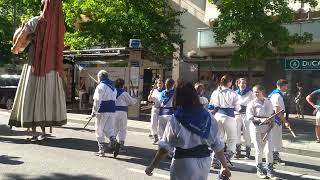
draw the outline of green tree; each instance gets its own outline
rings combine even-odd
[[[0,0],[0,64],[9,63],[12,57],[12,55],[10,51],[10,49],[12,45],[12,37],[16,28],[21,24],[21,21],[26,20],[33,16],[38,15],[40,11],[40,0]],[[16,17],[14,17],[14,7],[16,4]],[[14,27],[14,19],[16,19],[16,27]]]
[[[178,31],[178,27],[181,26],[178,17],[181,13],[176,11],[171,7],[168,4],[166,0],[158,1],[160,0],[97,0],[66,0],[64,3],[64,9],[68,32],[66,33],[65,43],[73,49],[81,49],[95,46],[104,47],[127,47],[130,39],[135,38],[141,39],[143,48],[147,50],[149,57],[162,63],[167,60],[171,60],[173,50],[174,50],[172,43],[180,43],[182,42],[180,33]]]
[[[264,59],[273,55],[274,50],[279,53],[292,51],[291,45],[298,43],[306,43],[312,40],[312,34],[306,33],[301,36],[297,34],[290,35],[287,29],[282,25],[285,23],[291,23],[293,20],[293,10],[289,8],[289,0],[235,0],[211,0],[211,2],[216,4],[221,14],[219,16],[217,20],[217,27],[215,30],[215,36],[217,43],[224,44],[228,36],[233,35],[232,41],[238,46],[238,49],[234,52],[232,60],[232,65],[246,65],[250,68],[251,64],[251,60],[255,60]],[[304,3],[310,3],[311,6],[317,6],[317,0],[305,0]]]
[[[73,49],[80,49],[93,47],[97,46],[102,47],[113,47],[128,46],[130,38],[138,38],[142,40],[143,47],[147,50],[149,57],[160,62],[172,62],[167,60],[171,60],[173,48],[172,43],[181,43],[182,41],[178,29],[179,25],[181,27],[178,17],[183,12],[178,12],[168,5],[167,0],[158,1],[158,0],[64,0],[64,11],[67,30],[65,37],[65,44]],[[13,9],[15,2],[17,9],[17,25],[21,24],[21,21],[28,19],[33,16],[39,15],[40,9],[40,4],[41,0],[0,0],[0,49],[1,63],[5,62],[9,62],[10,57],[12,57],[10,50],[12,37],[14,32],[13,21]]]

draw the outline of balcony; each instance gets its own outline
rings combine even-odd
[[[296,33],[300,35],[304,35],[302,34],[306,32],[313,34],[313,39],[312,43],[319,43],[320,41],[320,20],[315,20],[317,21],[309,21],[297,22],[289,24],[284,24],[284,25],[288,30],[290,34],[292,34]]]
[[[302,52],[309,51],[307,52],[312,52],[317,49],[319,50],[320,42],[320,20],[314,20],[312,21],[296,22],[289,24],[284,24],[284,25],[288,30],[290,34],[298,33],[299,35],[303,35],[304,32],[308,32],[312,34],[313,34],[313,40],[310,44],[304,45],[297,45],[293,47],[299,52],[302,51]],[[228,54],[229,52],[237,48],[236,47],[232,42],[232,36],[229,36],[226,43],[222,45],[218,45],[215,41],[214,34],[214,29],[208,28],[199,28],[198,31],[198,37],[197,46],[199,49],[208,53]]]
[[[232,53],[236,48],[235,44],[233,44],[232,40],[232,36],[227,37],[227,40],[225,44],[219,45],[215,42],[214,33],[214,31],[210,28],[199,28],[198,31],[198,35],[197,46],[200,50],[205,52],[209,55],[212,54],[224,56],[222,55],[228,55]]]

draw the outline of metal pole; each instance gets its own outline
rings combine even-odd
[[[71,96],[71,100],[72,108],[74,108],[75,93],[75,88],[76,90],[75,85],[75,62],[72,62],[72,84],[71,91],[72,89]]]

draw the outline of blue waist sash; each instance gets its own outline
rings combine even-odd
[[[275,116],[274,119],[276,124],[280,126],[281,126],[281,121],[279,117],[277,116]]]
[[[121,111],[128,112],[128,106],[116,106],[115,109],[116,107],[116,111]]]
[[[98,111],[99,113],[103,113],[110,112],[110,113],[115,112],[116,108],[115,110],[115,101],[111,100],[107,101],[102,101],[100,105],[100,107]]]
[[[173,113],[173,108],[171,107],[160,107],[159,115],[172,115]]]
[[[234,108],[226,108],[216,107],[218,108],[218,112],[222,114],[226,115],[230,117],[235,117],[234,109],[235,110]]]
[[[174,154],[174,158],[176,159],[189,158],[199,158],[210,157],[210,155],[211,151],[209,150],[208,145],[203,144],[189,149],[181,149],[183,148],[176,147]]]

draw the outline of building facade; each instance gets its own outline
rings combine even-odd
[[[247,67],[237,68],[231,68],[230,63],[230,58],[233,52],[237,49],[236,45],[232,43],[231,35],[225,44],[220,46],[214,41],[214,29],[211,23],[218,17],[219,13],[215,5],[208,2],[208,0],[172,0],[171,2],[176,9],[186,11],[180,18],[182,24],[184,28],[180,29],[184,42],[182,49],[182,56],[173,60],[173,78],[191,81],[195,81],[199,80],[210,81],[215,77],[219,77],[223,74],[228,73],[232,75],[236,78],[249,75]],[[309,44],[294,46],[294,53],[290,55],[280,55],[269,60],[255,62],[253,69],[253,78],[252,83],[264,83],[269,91],[272,89],[277,79],[281,78],[285,78],[289,79],[291,84],[290,89],[295,93],[295,82],[302,81],[307,78],[311,81],[306,82],[305,87],[310,91],[320,86],[315,80],[310,80],[313,77],[320,77],[319,74],[320,67],[312,69],[295,69],[285,68],[285,63],[295,59],[316,60],[320,60],[320,4],[310,12],[309,7],[292,1],[289,6],[297,12],[296,21],[290,24],[283,24],[291,34],[295,33],[302,34],[307,31],[313,35],[313,41]]]

